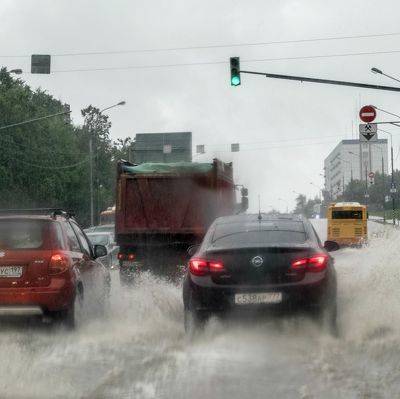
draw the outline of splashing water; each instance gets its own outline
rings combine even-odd
[[[375,224],[370,225],[371,239],[368,246],[361,249],[343,249],[334,254],[338,278],[339,321],[342,334],[338,340],[328,336],[309,320],[294,318],[277,321],[223,322],[212,319],[203,333],[192,342],[186,338],[183,329],[183,309],[180,285],[158,278],[144,273],[134,287],[124,288],[119,285],[118,272],[114,270],[110,313],[103,319],[89,319],[75,333],[52,329],[47,326],[19,326],[3,327],[0,331],[0,398],[214,398],[359,398],[394,398],[400,396],[400,294],[400,261],[397,254],[400,232],[391,227]],[[317,220],[315,224],[323,239],[327,221]]]

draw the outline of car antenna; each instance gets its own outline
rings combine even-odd
[[[260,222],[262,219],[261,211],[260,200],[260,195],[258,195],[259,210],[258,217],[257,217]]]

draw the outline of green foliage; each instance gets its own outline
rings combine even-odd
[[[126,155],[131,139],[119,140],[116,144],[111,141],[109,132],[111,125],[107,116],[100,114],[99,109],[91,106],[82,111],[86,124],[82,127],[73,126],[64,116],[60,116],[0,130],[0,208],[40,207],[60,207],[75,211],[83,224],[88,224],[90,203],[89,190],[89,134],[92,134],[94,146],[95,194],[96,213],[114,204],[115,164],[120,155]],[[0,127],[47,115],[64,111],[67,106],[40,89],[34,91],[20,79],[13,79],[4,67],[0,72]]]

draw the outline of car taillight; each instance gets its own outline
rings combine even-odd
[[[128,260],[132,261],[135,260],[136,255],[132,253],[128,254],[123,253],[119,252],[117,256],[118,260]]]
[[[70,266],[72,262],[68,255],[60,253],[55,253],[57,254],[53,254],[50,260],[49,267],[49,274],[52,275],[60,274],[66,271]]]
[[[212,273],[216,273],[224,271],[224,266],[222,262],[218,261],[201,259],[202,258],[192,258],[189,262],[189,269],[192,274],[198,276],[203,276]]]
[[[316,254],[310,257],[303,258],[293,261],[291,265],[291,270],[298,271],[316,272],[320,272],[326,269],[328,262],[328,256],[325,254]]]

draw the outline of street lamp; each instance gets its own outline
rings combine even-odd
[[[400,82],[400,80],[392,76],[385,73],[381,70],[375,67],[372,67],[371,69],[371,73],[372,72],[376,74],[380,74],[389,78],[395,81]]]
[[[19,69],[13,69],[8,72],[11,73],[19,75],[23,73],[23,70],[18,68]]]
[[[93,133],[91,130],[89,133],[89,144],[90,172],[90,221],[92,227],[94,224],[94,197],[93,176]],[[119,106],[125,105],[127,103],[124,101],[120,101],[120,102],[105,108],[99,111],[98,118],[99,118],[102,113],[106,110]]]

